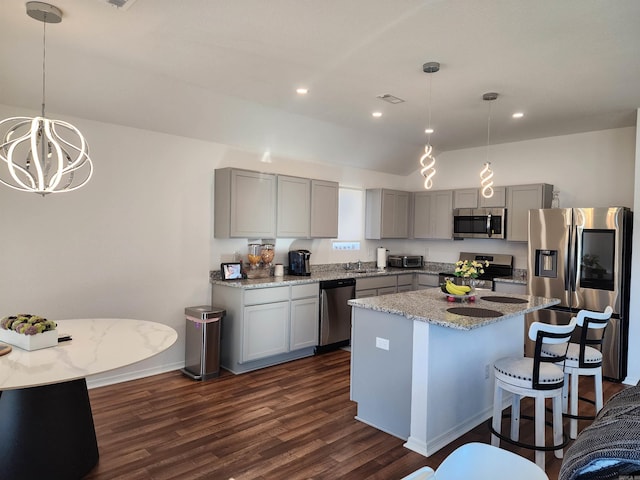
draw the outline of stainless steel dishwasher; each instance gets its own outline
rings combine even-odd
[[[321,281],[319,285],[320,289],[320,320],[319,343],[315,350],[316,354],[336,349],[350,344],[351,328],[351,308],[347,303],[348,300],[355,298],[355,279],[351,278],[349,279],[344,279]]]

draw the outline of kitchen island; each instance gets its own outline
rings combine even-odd
[[[476,295],[474,303],[449,302],[439,288],[348,301],[352,311],[351,399],[357,403],[357,419],[407,441],[405,446],[427,457],[491,417],[493,398],[493,363],[500,357],[523,354],[524,314],[557,304],[557,299],[485,291]]]

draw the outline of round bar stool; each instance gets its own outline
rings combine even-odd
[[[595,404],[595,415],[603,408],[602,374],[602,355],[601,350],[605,332],[613,311],[612,306],[607,306],[604,312],[600,312],[585,310],[580,310],[576,318],[578,327],[582,327],[579,343],[570,343],[566,355],[566,359],[564,363],[565,381],[563,389],[563,413],[570,418],[570,439],[577,439],[578,419],[593,420],[595,416],[585,416],[578,415],[578,399]],[[579,397],[578,391],[579,375],[594,377],[595,400]],[[544,345],[542,351],[543,355],[558,356],[558,345]],[[570,413],[568,413],[568,403],[570,403]]]
[[[575,317],[566,325],[553,325],[537,322],[531,324],[528,334],[530,339],[535,341],[535,357],[507,357],[497,360],[494,365],[495,381],[493,417],[490,429],[492,433],[491,444],[496,447],[503,440],[521,447],[535,450],[535,462],[540,468],[545,469],[545,451],[553,450],[557,459],[563,457],[563,448],[565,444],[562,425],[562,394],[564,382],[564,370],[556,363],[564,360],[570,339],[577,321]],[[531,397],[535,399],[535,445],[526,444],[519,441],[520,401],[522,397]],[[510,437],[501,434],[503,402],[503,391],[510,392],[512,396],[511,421]],[[553,446],[545,446],[545,400],[551,397],[553,410]],[[557,345],[561,354],[557,356],[546,356],[542,354],[543,345]]]

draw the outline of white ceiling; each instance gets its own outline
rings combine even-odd
[[[640,0],[137,0],[117,10],[104,0],[55,0],[65,15],[61,24],[47,25],[47,112],[119,124],[245,147],[259,152],[270,149],[272,155],[341,164],[404,175],[414,171],[426,139],[424,129],[428,122],[428,90],[431,83],[432,143],[437,152],[486,145],[489,102],[482,101],[482,93],[494,91],[501,95],[491,105],[491,144],[635,125],[635,111],[640,105]],[[0,104],[40,110],[43,24],[26,16],[24,0],[3,0],[0,24]],[[375,97],[389,92],[407,102],[392,106]],[[422,64],[429,61],[441,62],[440,73],[423,74]],[[306,97],[298,97],[293,90],[302,84],[311,90]],[[518,109],[526,113],[524,119],[514,120],[509,116]],[[373,110],[384,112],[380,120],[370,117]]]

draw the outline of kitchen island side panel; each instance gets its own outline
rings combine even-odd
[[[507,356],[523,356],[524,315],[519,315],[488,325],[467,331],[453,329],[414,320],[413,352],[412,413],[410,438],[405,446],[425,456],[429,456],[492,416],[494,380],[493,365],[497,359]]]
[[[366,309],[352,308],[351,373],[351,399],[357,403],[357,419],[404,440],[409,437],[411,420],[411,402],[413,322],[403,317]]]

